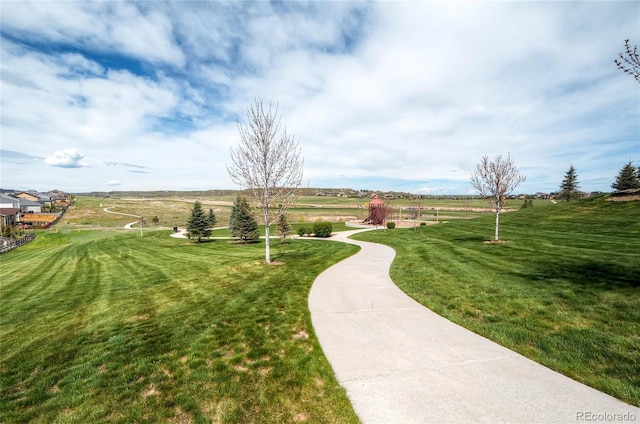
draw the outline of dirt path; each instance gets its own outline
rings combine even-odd
[[[139,219],[141,217],[137,215],[124,213],[119,212],[115,212],[108,210],[111,208],[103,208],[103,211],[108,213],[126,216],[135,217]],[[139,223],[138,219],[125,225],[123,228],[130,230],[133,230],[132,226]]]

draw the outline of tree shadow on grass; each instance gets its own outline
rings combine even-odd
[[[621,290],[640,287],[640,266],[637,264],[626,264],[624,265],[593,260],[586,260],[580,262],[551,264],[546,268],[537,270],[530,276],[536,280],[563,280],[575,285],[586,286],[608,290]]]
[[[232,239],[228,241],[229,244],[238,245],[244,245],[257,244],[261,242],[261,240],[259,239],[245,239],[247,240],[239,239]]]
[[[482,236],[472,235],[467,235],[463,236],[454,237],[452,241],[459,242],[476,242],[481,243],[487,240],[487,238]]]

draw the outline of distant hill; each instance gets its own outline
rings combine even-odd
[[[414,194],[406,192],[371,190],[356,190],[349,188],[307,188],[299,188],[299,195],[304,196],[335,197],[352,198],[363,198],[367,199],[372,197],[374,193],[379,195],[381,199],[414,199],[418,198],[427,199],[452,199],[475,198],[480,197],[476,195],[440,195]],[[155,198],[170,197],[209,197],[232,196],[238,193],[248,194],[247,190],[225,190],[214,189],[210,190],[185,190],[181,191],[169,190],[143,191],[108,191],[110,192],[97,191],[74,193],[76,195],[96,197],[151,197]]]
[[[194,196],[192,197],[223,196],[233,195],[239,191],[237,190],[201,190],[187,191],[160,190],[156,191],[111,191],[107,192],[97,191],[77,193],[74,195],[97,197],[155,197],[153,198],[162,197],[175,197]]]

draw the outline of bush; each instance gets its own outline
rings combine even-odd
[[[420,227],[428,225],[425,223],[427,222],[421,222],[420,225]]]
[[[394,229],[396,227],[396,223],[394,222],[387,222],[386,225],[387,228],[390,229]]]
[[[299,227],[297,231],[297,234],[302,237],[303,236],[307,233],[307,229],[304,227]]]
[[[523,203],[521,207],[521,209],[529,208],[533,207],[533,201],[534,200],[525,198]]]
[[[332,230],[332,224],[329,222],[316,222],[313,226],[313,232],[316,238],[317,237],[330,237]]]

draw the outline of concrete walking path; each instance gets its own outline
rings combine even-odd
[[[309,300],[312,322],[321,345],[341,385],[345,388],[356,412],[363,423],[521,423],[640,422],[640,408],[631,406],[549,369],[441,317],[406,296],[390,279],[388,271],[396,251],[386,246],[346,239],[357,230],[334,234],[332,239],[359,245],[362,249],[359,253],[333,266],[317,277],[311,289]]]

